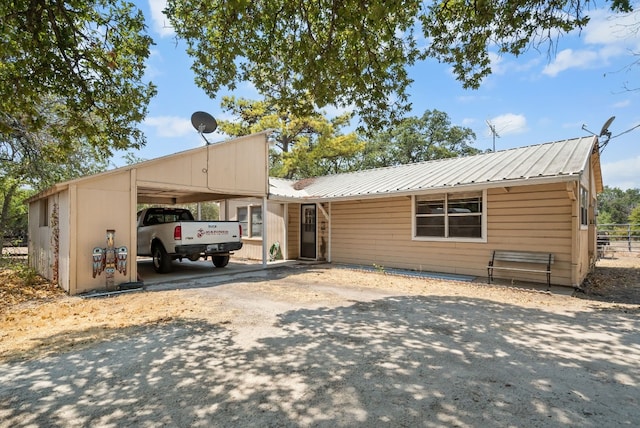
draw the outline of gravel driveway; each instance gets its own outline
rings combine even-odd
[[[543,427],[566,426],[593,427],[638,426],[640,419],[640,325],[637,306],[590,302],[568,296],[473,284],[389,277],[381,274],[282,268],[263,276],[222,284],[188,283],[180,290],[151,289],[137,296],[151,302],[168,292],[207,316],[172,316],[161,322],[138,325],[121,334],[36,358],[0,362],[0,427],[220,426],[257,427],[293,426],[344,427],[366,426],[419,427]],[[55,340],[66,340],[62,332]]]

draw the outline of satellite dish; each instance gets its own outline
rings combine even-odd
[[[207,113],[202,111],[198,111],[193,113],[191,117],[191,122],[195,129],[200,133],[211,133],[215,131],[217,127],[217,123],[214,117]]]
[[[601,155],[603,151],[609,142],[611,138],[611,131],[608,129],[611,124],[615,118],[615,116],[611,116],[605,123],[602,127],[601,131],[599,135],[602,139],[602,141],[600,145],[600,153]]]
[[[609,118],[602,127],[601,131],[599,135],[601,137],[605,135],[609,136],[610,138],[611,133],[608,128],[610,128],[609,127],[615,118],[615,116],[613,116]]]
[[[204,135],[206,133],[211,133],[215,131],[217,127],[217,123],[214,117],[208,113],[200,111],[194,112],[191,117],[191,122],[194,127],[205,141],[207,145],[211,144]]]

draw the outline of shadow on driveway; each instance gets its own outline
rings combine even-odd
[[[396,296],[335,307],[291,310],[280,314],[270,333],[243,347],[233,326],[181,319],[167,324],[134,328],[124,337],[42,360],[0,364],[0,426],[240,426],[244,427],[297,426],[343,427],[348,426],[572,426],[591,427],[633,425],[640,419],[638,316],[621,312],[591,311],[561,314],[465,297]]]

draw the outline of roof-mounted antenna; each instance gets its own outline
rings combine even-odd
[[[495,152],[495,141],[496,137],[500,138],[500,136],[496,130],[494,125],[488,120],[486,120],[486,124],[487,124],[493,137],[493,150],[491,151]]]
[[[198,111],[193,113],[191,117],[191,122],[195,129],[196,129],[207,145],[211,144],[204,135],[206,133],[210,133],[214,132],[217,128],[217,123],[214,117],[207,113],[202,111]]]

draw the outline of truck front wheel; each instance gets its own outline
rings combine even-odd
[[[154,270],[158,273],[168,273],[171,269],[171,259],[168,255],[162,244],[155,244],[152,249],[152,254]]]
[[[230,258],[227,254],[227,256],[212,256],[212,260],[215,267],[220,268],[226,267],[229,261]]]

